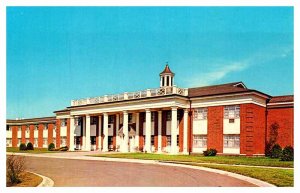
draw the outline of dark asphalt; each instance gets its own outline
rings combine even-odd
[[[210,172],[185,168],[177,167],[148,164],[133,163],[117,162],[77,160],[52,158],[26,157],[27,170],[41,174],[51,178],[54,182],[55,186],[63,187],[73,186],[79,187],[82,186],[89,187],[102,186],[109,187],[124,186],[128,187],[132,186],[136,187],[149,186],[185,187],[189,186],[193,187],[198,186],[211,186],[215,187],[224,186],[254,186],[253,184],[231,177]]]

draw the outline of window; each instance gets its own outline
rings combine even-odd
[[[56,131],[56,124],[53,124],[53,130]]]
[[[177,141],[177,146],[179,146],[179,135],[177,135],[177,140],[176,143]]]
[[[38,138],[34,138],[34,147],[38,147]]]
[[[97,123],[97,117],[91,117],[91,125],[96,125]]]
[[[27,144],[31,141],[29,139],[26,139],[26,144]]]
[[[167,111],[167,121],[171,121],[172,117],[171,116],[171,111]]]
[[[194,110],[194,120],[206,120],[207,118],[207,108],[198,108]]]
[[[11,131],[11,128],[8,124],[6,127],[6,131]]]
[[[109,115],[108,118],[108,124],[112,124],[114,122],[114,118],[113,115]]]
[[[52,142],[56,147],[56,138],[53,138],[53,142]]]
[[[61,147],[62,147],[66,146],[66,137],[61,137]]]
[[[43,138],[43,145],[46,145],[47,147],[48,143],[48,139],[47,138]]]
[[[224,119],[231,119],[240,118],[240,107],[237,105],[233,105],[235,106],[225,106],[224,111]]]
[[[34,130],[36,130],[37,132],[38,128],[38,124],[37,126],[36,124]]]
[[[30,129],[29,130],[29,125],[27,125],[26,128],[26,132],[29,133]]]
[[[21,131],[21,126],[18,126],[18,131]]]
[[[21,144],[21,140],[22,139],[18,138],[18,144]]]
[[[44,124],[44,130],[47,130],[48,128],[48,124]]]
[[[129,115],[128,113],[128,122],[131,123],[132,123],[133,119],[133,116],[131,112]]]
[[[153,112],[151,112],[151,122],[154,122],[155,118],[155,113]]]
[[[239,148],[240,146],[240,135],[224,135],[224,148]]]
[[[171,146],[171,136],[169,134],[167,137],[167,146]]]
[[[151,145],[154,145],[154,136],[151,136]]]
[[[12,140],[11,138],[7,138],[6,141],[6,146],[11,146]]]
[[[193,147],[196,148],[207,148],[207,135],[194,135],[193,140]]]
[[[67,126],[67,119],[61,119],[61,126],[63,127]]]

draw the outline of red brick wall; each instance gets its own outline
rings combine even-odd
[[[18,141],[17,133],[18,131],[18,126],[12,126],[12,147],[17,147]]]
[[[145,116],[145,113],[143,112],[141,113],[140,113],[139,128],[139,149],[142,150],[144,146],[144,142],[143,129],[143,120]]]
[[[208,125],[207,144],[207,148],[212,148],[216,149],[218,153],[222,153],[223,151],[223,110],[224,110],[223,106],[216,106],[214,107],[208,107]]]
[[[30,138],[30,142],[34,145],[34,125],[29,125],[30,135],[29,134]]]
[[[25,133],[26,131],[26,125],[22,125],[21,128],[21,143],[26,143]]]
[[[68,118],[67,121],[67,143],[66,143],[69,148],[70,146],[70,118]]]
[[[38,147],[41,148],[43,147],[43,133],[44,125],[43,124],[39,124],[38,127]]]
[[[181,108],[177,113],[179,113],[179,152],[183,152],[183,146],[184,130],[184,125],[183,112]]]
[[[60,146],[60,127],[61,123],[60,119],[57,119],[56,122],[56,145],[55,143],[56,148],[59,148]]]
[[[265,108],[254,104],[241,104],[240,107],[240,117],[241,121],[240,138],[240,153],[243,154],[249,155],[258,154],[264,154],[265,148]]]
[[[48,125],[48,144],[52,143],[53,141],[53,124],[51,123],[49,124]]]
[[[283,148],[289,145],[294,146],[294,108],[275,108],[271,109],[268,109],[268,113],[267,122],[268,120],[267,127],[267,140],[269,140],[270,126],[274,123],[278,123],[279,126],[278,131],[277,143]]]

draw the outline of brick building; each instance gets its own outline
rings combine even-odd
[[[71,105],[62,110],[55,111],[55,116],[49,117],[14,120],[7,120],[6,142],[8,146],[17,147],[21,143],[32,142],[36,148],[46,147],[53,142],[57,147],[68,146],[70,150],[88,150],[132,152],[138,151],[161,152],[176,154],[200,153],[209,148],[216,148],[219,154],[264,155],[265,145],[274,134],[278,143],[282,146],[293,145],[294,129],[294,107],[293,96],[273,96],[248,88],[241,82],[193,88],[180,88],[174,85],[174,74],[167,64],[160,76],[160,88],[91,98],[75,100],[71,100]]]

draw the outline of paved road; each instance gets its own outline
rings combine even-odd
[[[167,187],[176,186],[212,186],[216,187],[221,186],[254,186],[253,184],[227,176],[204,171],[178,167],[156,165],[152,164],[129,163],[121,162],[96,161],[94,160],[77,160],[53,158],[30,157],[26,157],[27,170],[41,174],[51,178],[54,182],[55,186],[112,186],[169,186]]]

